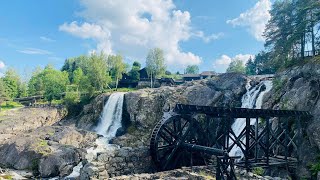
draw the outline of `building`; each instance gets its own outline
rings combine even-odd
[[[213,71],[205,71],[200,74],[201,78],[202,79],[211,78],[217,75],[218,74]]]
[[[200,80],[201,78],[200,74],[183,74],[182,77],[183,81],[189,81]]]

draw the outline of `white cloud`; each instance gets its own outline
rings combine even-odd
[[[211,41],[219,39],[224,36],[224,33],[220,33],[222,32],[216,34],[212,34],[208,36],[207,36],[202,32],[204,31],[198,31],[192,34],[194,35],[194,36],[199,38],[203,40],[206,43],[210,43]]]
[[[21,50],[17,50],[18,52],[26,54],[35,55],[48,55],[53,53],[51,52],[46,50],[35,48],[28,48]]]
[[[49,42],[54,42],[57,41],[48,37],[42,36],[40,36],[40,38],[42,41]]]
[[[0,70],[4,69],[6,66],[4,62],[2,61],[0,61]]]
[[[110,32],[108,29],[104,29],[99,25],[86,23],[86,22],[80,25],[79,26],[77,22],[74,21],[69,24],[65,23],[58,28],[60,29],[58,30],[67,32],[75,36],[85,39],[91,39],[89,38],[96,40],[98,44],[97,47],[97,51],[100,52],[102,51],[109,54],[112,53],[112,48],[110,40]]]
[[[206,36],[202,31],[193,32],[191,25],[191,17],[188,11],[183,11],[177,10],[172,0],[158,0],[154,1],[146,0],[138,0],[134,1],[120,0],[115,1],[111,0],[80,0],[84,10],[76,14],[84,18],[85,22],[81,23],[78,22],[64,23],[58,29],[84,39],[94,39],[97,43],[96,50],[108,53],[121,53],[127,56],[144,61],[148,50],[155,47],[158,47],[164,50],[168,65],[180,65],[201,64],[201,57],[191,52],[185,52],[181,50],[179,43],[189,40],[192,36],[200,38],[207,42],[209,42],[220,37],[221,35],[214,35]]]
[[[271,8],[271,4],[270,0],[259,0],[255,5],[255,6],[248,10],[240,14],[237,18],[230,20],[227,21],[227,24],[230,24],[234,26],[239,26],[246,27],[249,32],[259,41],[263,41],[265,40],[263,36],[262,36],[265,29],[265,27],[267,23],[271,17],[269,11]]]
[[[0,60],[0,77],[3,77],[4,75],[5,70],[6,72],[6,66],[4,62]]]
[[[253,58],[254,58],[254,55],[248,54],[239,54],[233,57],[229,57],[228,55],[223,55],[219,58],[214,61],[213,66],[217,73],[218,72],[225,72],[229,65],[233,60],[239,60],[243,61],[244,64],[248,61],[250,57]]]

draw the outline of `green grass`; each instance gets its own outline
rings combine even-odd
[[[0,179],[4,179],[9,180],[13,179],[11,175],[0,175]]]
[[[23,107],[23,105],[17,102],[9,101],[5,102],[4,101],[1,105],[1,111],[3,111],[17,108],[22,107]]]
[[[107,89],[103,91],[105,92],[130,92],[135,91],[138,89],[136,88],[118,88],[117,90],[115,89]]]
[[[261,167],[257,167],[253,168],[252,172],[257,175],[261,176],[264,175],[265,170]]]

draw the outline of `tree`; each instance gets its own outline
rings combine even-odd
[[[34,74],[31,78],[28,85],[29,89],[30,95],[44,95],[44,96],[50,103],[55,99],[60,99],[62,95],[62,94],[66,92],[66,86],[69,84],[68,73],[65,71],[62,72],[53,68],[52,66],[48,65],[43,71],[34,73]]]
[[[84,75],[82,70],[79,66],[74,72],[73,70],[73,76],[72,74],[73,78],[73,84],[77,86],[78,87],[79,87],[81,80],[82,79]]]
[[[43,76],[43,69],[42,69],[39,67],[37,67],[33,72],[31,77],[28,83],[28,95],[32,96],[39,95],[43,95],[44,93],[44,84],[42,76]]]
[[[141,64],[139,62],[135,61],[132,66],[132,68],[129,73],[129,75],[131,79],[131,80],[135,81],[139,81],[140,79],[140,74],[139,72],[141,68]]]
[[[256,65],[254,61],[253,61],[251,57],[250,57],[246,64],[245,68],[246,70],[246,74],[249,75],[256,75]]]
[[[245,73],[245,68],[243,63],[244,62],[239,59],[236,59],[234,60],[230,63],[228,68],[227,68],[226,72],[230,73],[234,72],[235,73]]]
[[[107,59],[105,55],[103,53],[99,54],[94,54],[96,53],[90,55],[88,63],[91,65],[87,67],[87,73],[84,71],[88,79],[86,81],[93,87],[94,91],[101,91],[108,87],[108,83],[112,82],[111,81],[111,78],[108,73],[109,71],[107,63]]]
[[[153,86],[153,79],[159,77],[165,73],[166,67],[165,63],[163,50],[162,50],[159,48],[155,48],[150,50],[149,49],[146,60],[146,68],[151,81],[151,89]]]
[[[8,97],[6,93],[5,86],[2,78],[0,78],[0,110],[1,112],[1,107],[2,103],[8,99]]]
[[[52,100],[61,98],[62,94],[62,93],[66,92],[66,87],[68,84],[69,83],[68,74],[66,71],[60,72],[62,71],[57,70],[52,67],[49,66],[44,69],[42,79],[43,77],[44,89],[44,96],[51,104]]]
[[[199,72],[199,67],[196,65],[188,65],[186,69],[186,74],[198,74]]]
[[[112,55],[108,56],[108,67],[110,68],[110,72],[111,76],[116,83],[116,88],[117,90],[119,80],[122,78],[122,75],[125,71],[126,70],[126,66],[121,55]]]
[[[9,98],[17,98],[19,94],[19,90],[20,82],[21,84],[20,78],[18,74],[14,69],[10,68],[5,73],[3,80],[6,93],[7,94]]]

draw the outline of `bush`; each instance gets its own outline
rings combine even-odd
[[[252,172],[257,175],[262,176],[264,174],[265,170],[261,167],[257,167],[253,168],[253,171]]]

